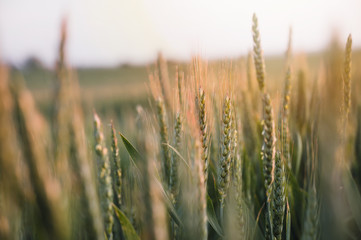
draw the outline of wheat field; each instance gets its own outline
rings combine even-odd
[[[68,63],[66,54],[67,32],[66,23],[62,25],[56,67],[46,73],[22,71],[0,63],[0,239],[127,239],[131,240],[142,239],[265,239],[269,240],[310,239],[361,239],[361,100],[359,96],[361,88],[361,53],[352,48],[352,36],[331,43],[325,52],[317,56],[294,53],[292,49],[292,36],[291,29],[284,56],[272,61],[265,61],[257,18],[254,14],[250,34],[253,38],[253,49],[243,58],[208,61],[197,55],[189,62],[169,64],[160,53],[157,61],[146,68],[128,68],[122,76],[125,80],[116,88],[111,81],[103,91],[96,84],[98,78],[111,79],[119,77],[120,72],[115,72],[113,77],[103,70],[91,71],[73,69]],[[91,79],[84,85],[83,77]],[[116,100],[108,97],[117,96]]]

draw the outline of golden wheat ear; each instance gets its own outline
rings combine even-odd
[[[352,38],[351,33],[348,37],[345,49],[344,71],[343,77],[344,95],[344,116],[347,120],[350,111],[351,103],[351,78],[352,50]]]
[[[252,28],[253,36],[253,40],[254,46],[253,44],[254,58],[254,62],[256,70],[258,85],[259,83],[259,89],[260,89],[262,93],[265,89],[265,67],[263,53],[261,46],[260,34],[258,28],[258,20],[256,15],[254,13],[253,18],[253,24]]]
[[[202,159],[204,162],[204,169],[205,181],[206,183],[208,178],[209,156],[209,135],[208,122],[206,108],[206,102],[205,93],[203,89],[199,88],[198,94],[196,98],[196,106],[198,113],[198,118],[200,130],[201,143],[203,144],[201,145],[202,151]]]
[[[231,149],[232,141],[231,143],[232,137],[232,131],[231,127],[232,121],[231,103],[230,99],[227,95],[224,101],[222,119],[221,152],[221,156],[219,170],[218,190],[220,195],[221,207],[224,207],[224,201],[228,191],[230,180],[230,174],[231,156],[232,152]]]

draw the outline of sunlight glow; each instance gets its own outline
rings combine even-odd
[[[340,39],[345,40],[348,33],[352,33],[355,48],[361,46],[361,29],[359,25],[361,21],[361,1],[357,0],[278,0],[268,1],[264,0],[252,1],[199,1],[135,0],[131,1],[119,0],[111,0],[97,1],[93,0],[57,1],[36,0],[32,1],[18,0],[3,0],[0,4],[0,54],[3,59],[20,65],[28,56],[36,56],[51,66],[55,59],[61,19],[67,15],[69,24],[69,37],[68,54],[71,63],[75,65],[113,65],[121,63],[146,63],[154,59],[160,50],[167,58],[177,60],[187,60],[194,54],[201,53],[204,57],[213,58],[234,57],[248,52],[252,48],[251,19],[254,12],[258,15],[263,48],[266,55],[283,53],[286,47],[289,26],[293,28],[294,49],[298,51],[316,51],[326,48],[334,31],[338,32]]]

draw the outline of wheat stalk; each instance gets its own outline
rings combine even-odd
[[[281,240],[282,237],[283,223],[284,214],[286,202],[285,183],[284,162],[282,158],[282,156],[280,152],[276,152],[275,165],[275,179],[273,187],[273,207],[272,205],[273,212],[273,216],[272,214],[273,220],[272,219],[273,226],[273,230],[274,236],[277,240]]]
[[[219,170],[218,190],[220,195],[220,200],[222,208],[224,205],[224,200],[227,194],[228,189],[230,180],[230,169],[232,153],[232,131],[231,127],[232,121],[231,103],[230,98],[226,96],[223,107],[222,123],[221,146],[221,156]]]
[[[199,91],[196,100],[196,105],[198,112],[198,118],[200,130],[201,135],[200,133],[202,148],[202,154],[201,158],[204,163],[204,168],[205,182],[207,182],[208,176],[209,156],[209,136],[208,123],[206,109],[205,93],[203,89],[199,87]]]
[[[166,145],[169,144],[168,137],[168,129],[166,121],[167,117],[166,116],[166,112],[164,104],[162,98],[158,98],[157,101],[157,113],[160,131],[161,149],[162,164],[164,181],[165,183],[169,183],[170,175],[170,166],[171,162],[169,149],[170,148]]]
[[[179,189],[178,188],[179,183],[178,176],[178,171],[179,159],[175,152],[173,150],[171,158],[170,179],[170,189],[172,197],[173,204],[177,203]],[[182,135],[182,118],[180,113],[177,113],[174,130],[174,143],[175,149],[179,152],[181,147]]]
[[[200,145],[198,141],[196,141],[195,148],[195,159],[194,159],[196,170],[196,177],[198,185],[198,204],[199,202],[197,216],[198,214],[199,222],[197,228],[199,232],[199,239],[204,240],[208,239],[208,234],[207,213],[207,203],[206,199],[207,195],[206,187],[206,181],[204,173],[205,171],[204,162],[201,156],[202,156],[202,151]]]
[[[289,169],[291,169],[290,145],[289,126],[289,107],[291,88],[291,71],[289,67],[286,74],[286,76],[284,86],[284,90],[282,102],[281,109],[279,113],[278,127],[280,139],[281,141],[281,152],[285,160],[285,161],[288,165]]]
[[[269,94],[264,94],[263,101],[264,108],[263,112],[264,118],[262,136],[263,134],[262,156],[264,175],[265,180],[264,184],[266,189],[268,190],[272,183],[274,178],[275,155],[275,141],[276,141],[274,132],[273,109],[272,111],[271,100]]]
[[[114,169],[113,174],[114,187],[114,191],[116,194],[116,202],[118,207],[120,207],[122,203],[121,195],[122,179],[122,172],[121,163],[119,155],[118,142],[116,135],[116,132],[114,126],[113,121],[111,121],[111,137],[112,143],[111,147],[113,162]]]
[[[112,239],[113,217],[113,208],[112,204],[113,200],[113,193],[110,162],[108,154],[108,150],[105,145],[103,132],[100,119],[95,110],[93,115],[94,129],[95,145],[94,149],[97,156],[98,170],[99,190],[98,192],[100,200],[103,218],[106,234],[108,239]]]

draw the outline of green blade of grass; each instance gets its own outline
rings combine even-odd
[[[217,219],[214,208],[212,201],[208,194],[207,195],[207,211],[208,221],[212,227],[217,233],[217,234],[223,238],[223,232],[221,227]]]
[[[183,227],[182,224],[182,223],[175,208],[170,199],[170,198],[164,188],[160,181],[157,178],[156,180],[160,187],[161,191],[163,195],[164,202],[169,213],[172,218],[178,226]]]
[[[119,132],[119,134],[121,137],[125,147],[132,159],[135,163],[140,162],[138,161],[143,161],[144,158],[143,158],[137,150],[127,139],[123,134]]]
[[[118,208],[113,204],[113,207],[120,223],[124,234],[126,239],[129,240],[140,240],[140,239],[131,223],[124,213]]]
[[[137,178],[137,179],[140,183],[140,181],[141,172],[137,164],[138,163],[142,161],[143,161],[144,158],[142,157],[138,151],[130,142],[126,137],[119,132],[120,135],[122,139],[124,145],[127,151],[130,156],[130,161],[133,166],[134,166],[136,171],[135,171]]]
[[[257,216],[254,226],[252,233],[252,235],[251,239],[259,239],[255,237],[257,236],[256,235],[257,231],[259,231],[259,225],[258,225],[260,218],[262,212],[265,206],[265,204],[264,202],[260,209],[257,215]],[[261,240],[265,239],[264,236],[260,236],[260,239],[263,239]]]
[[[188,163],[187,162],[183,157],[174,147],[167,143],[163,143],[163,145],[165,145],[171,149],[173,151],[175,152],[173,153],[177,153],[176,154],[183,162],[187,167],[187,170],[190,171],[190,167]]]
[[[136,162],[143,161],[144,158],[143,158],[137,150],[124,135],[119,132],[119,133],[126,148],[126,149],[134,162],[135,165],[138,171],[139,171],[139,169],[136,164]],[[164,198],[165,203],[169,213],[173,220],[180,226],[182,226],[182,224],[175,209],[161,183],[158,181],[159,184],[161,188]]]
[[[289,204],[287,199],[287,203],[286,218],[286,240],[290,240],[291,228],[291,214]]]

